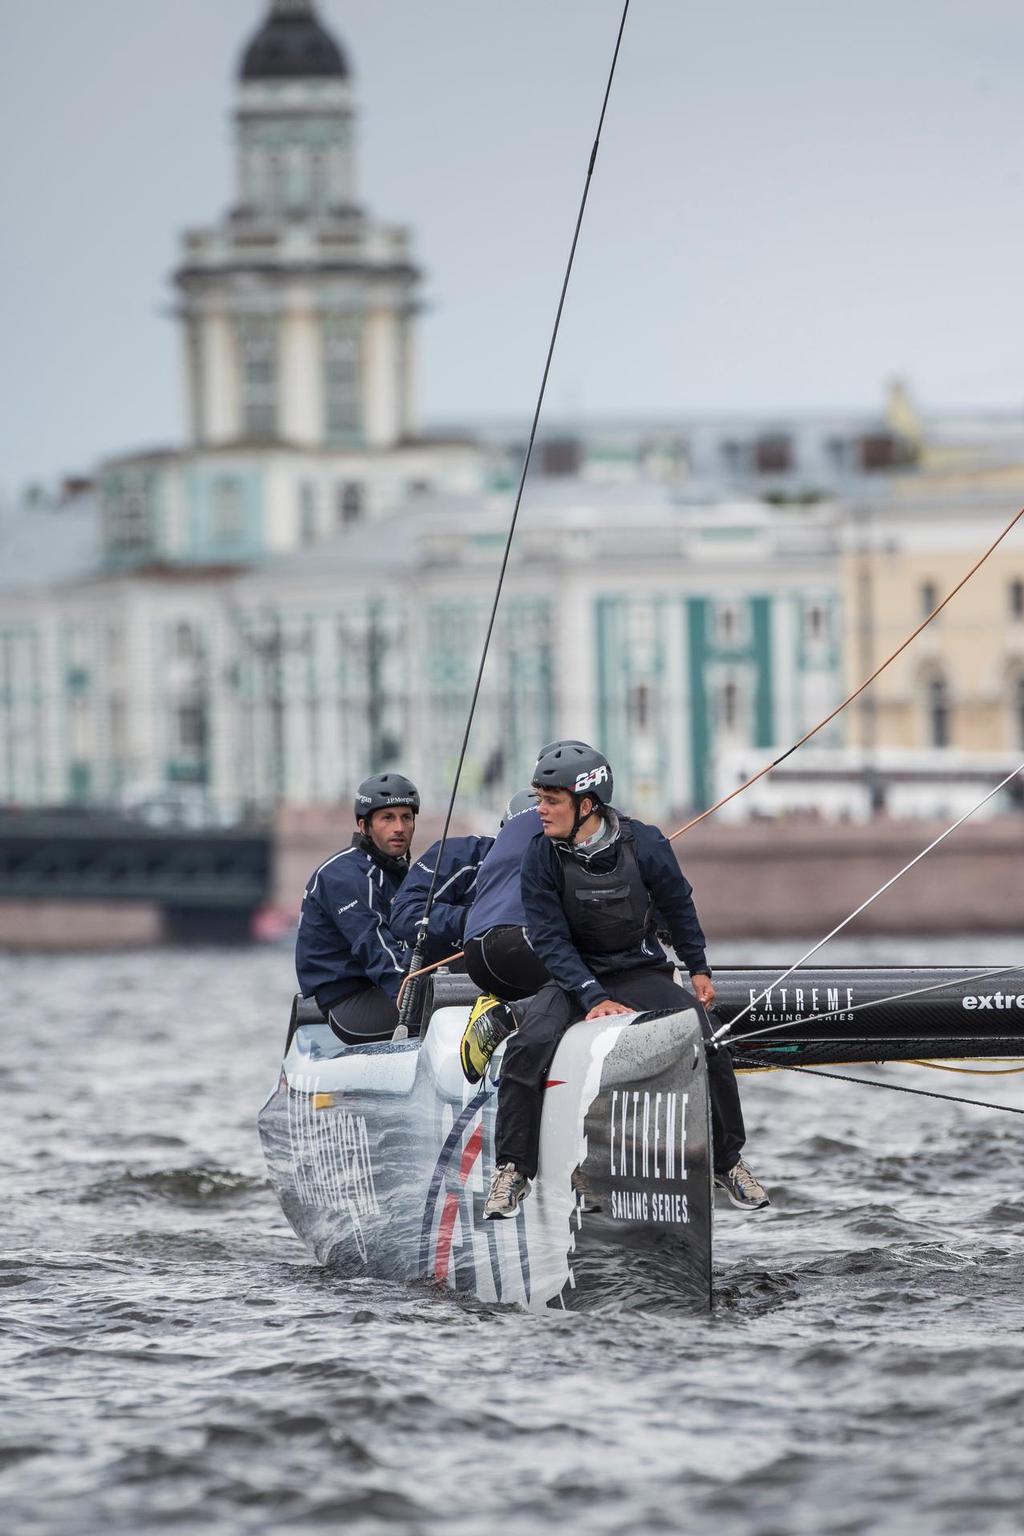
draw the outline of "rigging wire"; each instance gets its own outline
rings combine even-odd
[[[1021,763],[979,801],[921,851],[835,927],[739,1012],[728,1024],[715,1031],[711,1038],[716,1044],[731,1033],[737,1023],[744,1017],[777,986],[791,975],[887,891],[903,876],[943,842],[1010,782],[1024,771],[1024,763]]]
[[[766,765],[739,786],[700,813],[670,835],[667,841],[672,842],[721,809],[776,768],[829,724],[850,704],[856,700],[910,645],[933,621],[970,580],[1024,516],[1023,506],[987,549],[943,600],[883,662],[847,697],[781,755]]]
[[[998,1104],[990,1101],[981,1101],[890,1083],[850,1076],[815,1068],[798,1066],[794,1064],[778,1063],[779,1070],[796,1072],[802,1075],[810,1075],[827,1078],[843,1082],[973,1106],[986,1108],[1017,1115],[1024,1115],[1024,1109],[1017,1107]]]
[[[730,1044],[736,1045],[787,1029],[819,1023],[841,1015],[845,1018],[850,1014],[920,996],[954,986],[967,984],[1024,971],[1024,966],[1006,966],[991,970],[971,973],[957,980],[947,980],[882,998],[873,999],[846,1009],[839,1009],[785,1021],[743,1034],[730,1040]]]
[[[593,144],[590,154],[568,259],[564,275],[511,518],[501,560],[492,604],[483,643],[435,864],[423,915],[417,928],[416,940],[410,963],[410,973],[421,971],[442,854],[448,837],[491,640],[529,468],[566,296],[597,158],[600,140],[629,8],[630,0],[624,0],[623,8]],[[400,1025],[408,1025],[417,988],[411,987],[406,992],[400,1015]]]

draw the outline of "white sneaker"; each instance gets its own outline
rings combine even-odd
[[[484,1219],[515,1217],[519,1207],[530,1191],[530,1181],[516,1169],[515,1164],[505,1163],[495,1168],[483,1212]]]
[[[766,1207],[770,1204],[768,1193],[747,1167],[741,1159],[725,1173],[716,1173],[714,1180],[715,1187],[723,1190],[734,1205],[741,1209],[752,1211]]]

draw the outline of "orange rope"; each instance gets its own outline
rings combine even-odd
[[[880,666],[853,692],[778,758],[764,767],[745,782],[671,834],[668,841],[673,841],[722,808],[773,770],[832,721],[850,704],[856,700],[941,612],[981,567],[1024,515],[1023,506],[989,547],[947,596]]]
[[[435,970],[463,957],[463,952],[459,952],[410,972],[404,978],[400,985],[397,1002],[400,1007],[406,985],[417,977],[427,974]]]

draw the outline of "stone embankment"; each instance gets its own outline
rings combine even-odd
[[[809,821],[771,821],[732,825],[704,823],[673,844],[694,891],[708,939],[744,937],[813,938],[824,935],[945,829],[940,823],[880,820],[867,826]],[[1024,914],[1024,818],[1013,817],[963,826],[850,925],[849,934],[924,935],[1015,932]],[[160,909],[150,903],[78,901],[66,898],[56,901],[0,901],[0,949],[116,949],[151,945],[165,940],[168,926]],[[257,924],[261,936],[285,935],[297,915],[306,879],[319,863],[347,843],[351,834],[347,807],[334,812],[288,808],[276,818],[272,883],[267,893],[268,921]],[[423,818],[418,829],[416,850],[423,851],[440,832],[439,820]],[[453,832],[474,830],[460,821]]]

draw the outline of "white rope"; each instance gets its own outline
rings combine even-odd
[[[713,1033],[712,1040],[716,1042],[728,1035],[739,1021],[744,1017],[761,1001],[766,999],[772,990],[797,970],[906,874],[986,804],[1010,782],[1024,771],[1022,762],[986,795],[879,888],[756,997],[750,1001],[731,1022]]]

